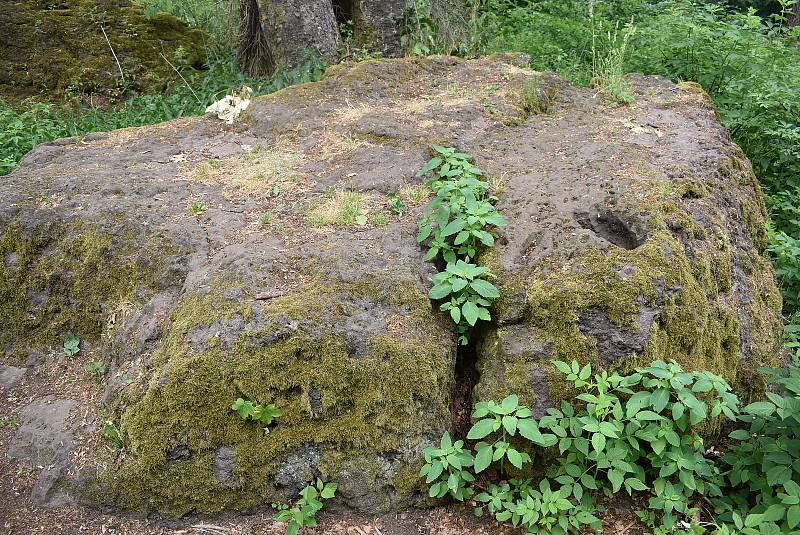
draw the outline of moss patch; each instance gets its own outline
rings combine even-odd
[[[98,341],[104,326],[104,316],[108,306],[114,302],[131,300],[142,290],[153,285],[149,268],[142,265],[134,258],[127,258],[112,246],[112,239],[92,225],[77,221],[66,223],[55,221],[26,233],[18,223],[8,226],[0,237],[0,312],[6,325],[0,332],[0,346],[15,359],[23,359],[27,349],[42,349],[60,345],[69,331],[90,342]]]
[[[341,295],[375,299],[375,289],[386,285],[368,278],[353,284],[331,284],[325,278],[262,305],[250,299],[225,300],[220,286],[206,296],[188,296],[173,316],[150,375],[116,401],[121,433],[127,449],[120,472],[107,475],[100,483],[98,494],[101,501],[135,509],[154,509],[177,516],[193,510],[209,514],[226,509],[244,509],[282,497],[274,476],[290,453],[316,446],[320,452],[319,468],[323,477],[334,481],[344,461],[360,456],[378,461],[380,454],[396,454],[425,436],[437,437],[448,426],[452,359],[443,329],[431,328],[435,321],[425,295],[399,273],[379,304],[412,311],[404,317],[404,329],[396,334],[390,329],[364,336],[364,345],[355,353],[340,324],[350,313],[341,301]],[[187,333],[211,324],[227,320],[259,319],[237,334],[229,344],[199,348],[187,341]],[[268,434],[252,422],[244,422],[229,407],[239,395],[260,403],[275,403],[283,414]],[[237,489],[228,488],[213,477],[213,451],[222,445],[235,449]],[[418,461],[418,451],[401,461],[395,488],[409,489],[408,473]],[[170,460],[170,452],[184,448],[190,453],[185,460]],[[375,465],[375,478],[386,468]]]
[[[199,65],[204,59],[203,33],[198,30],[192,30],[172,16],[161,13],[149,20],[145,19],[139,6],[118,7],[118,3],[107,0],[75,0],[51,3],[28,0],[17,0],[0,13],[0,33],[16,37],[0,41],[0,86],[9,86],[15,92],[23,88],[29,92],[48,91],[78,93],[100,92],[112,97],[120,96],[127,89],[158,90],[175,77],[174,71],[162,57],[162,52],[172,64]],[[124,79],[100,28],[105,31],[122,68]]]

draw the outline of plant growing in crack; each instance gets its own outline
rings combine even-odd
[[[467,345],[469,331],[480,320],[490,321],[491,317],[489,310],[490,300],[495,299],[500,295],[496,287],[486,279],[495,277],[487,268],[459,260],[454,263],[449,263],[444,271],[439,273],[432,278],[434,285],[429,293],[429,297],[434,300],[449,299],[440,305],[440,309],[448,312],[457,326],[459,337],[459,342],[463,345]]]
[[[472,262],[482,247],[492,247],[496,241],[491,229],[505,227],[507,223],[494,206],[495,197],[489,195],[490,184],[482,178],[483,172],[473,164],[470,156],[455,149],[433,145],[434,156],[416,175],[421,176],[431,175],[426,184],[436,195],[428,204],[419,223],[418,242],[427,246],[426,261],[435,261],[440,257],[446,264],[445,270],[433,277],[432,281],[434,285],[429,294],[432,300],[450,299],[440,305],[441,310],[448,312],[457,326],[460,345],[468,345],[471,330],[479,320],[489,321],[491,301],[499,297],[499,290],[488,280],[496,278],[489,270]]]

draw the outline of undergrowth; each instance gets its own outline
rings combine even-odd
[[[630,374],[593,373],[592,366],[556,361],[553,366],[577,392],[573,402],[564,401],[537,420],[514,394],[499,402],[487,401],[477,403],[472,416],[475,423],[467,434],[468,444],[445,433],[438,447],[428,448],[420,475],[429,486],[429,496],[476,502],[475,515],[489,514],[499,521],[523,527],[530,534],[566,535],[587,528],[601,530],[602,524],[596,513],[602,512],[604,499],[620,493],[646,500],[647,508],[636,513],[655,535],[670,533],[726,535],[735,533],[743,535],[796,533],[800,522],[800,424],[800,369],[766,370],[776,391],[767,393],[767,399],[739,408],[738,400],[722,378],[706,371],[685,372],[677,363],[657,361]],[[723,457],[707,448],[700,431],[721,427],[726,420],[741,427],[730,433],[731,444]],[[536,466],[547,466],[543,474],[536,472]]]

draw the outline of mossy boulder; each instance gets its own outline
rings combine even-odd
[[[569,394],[551,374],[550,360],[573,358],[622,371],[652,358],[674,358],[686,366],[720,372],[745,396],[763,389],[755,369],[776,362],[780,303],[771,269],[764,257],[766,211],[749,164],[728,137],[702,93],[655,78],[631,78],[637,102],[617,108],[589,90],[573,88],[553,75],[531,72],[516,55],[469,61],[445,57],[372,61],[331,67],[323,80],[258,98],[234,126],[206,116],[39,145],[0,186],[0,293],[4,322],[0,327],[4,364],[36,366],[73,331],[107,366],[103,405],[87,408],[118,430],[124,447],[112,459],[97,445],[97,469],[64,467],[58,487],[95,504],[176,515],[253,509],[290,496],[315,477],[339,483],[338,505],[372,513],[425,502],[417,477],[423,449],[439,438],[465,408],[465,358],[459,358],[452,322],[426,298],[434,269],[414,238],[427,193],[416,171],[426,163],[431,142],[458,146],[487,171],[509,226],[480,261],[495,271],[502,294],[490,323],[474,334],[478,377],[473,399],[516,393],[539,409]],[[229,406],[239,397],[278,407],[283,414],[267,427],[240,418]],[[530,115],[524,84],[537,82],[549,99],[549,115]],[[386,199],[392,192],[407,206],[401,215],[394,212]]]
[[[40,92],[64,94],[99,93],[115,98],[130,89],[141,91],[158,91],[177,76],[170,64],[181,66],[200,66],[205,58],[204,38],[201,31],[191,29],[171,15],[161,13],[149,19],[145,18],[139,6],[126,0],[65,0],[61,1],[11,0],[0,11],[0,95],[22,96]]]

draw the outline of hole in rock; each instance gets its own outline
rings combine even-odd
[[[629,250],[633,250],[640,246],[645,242],[645,238],[638,236],[636,232],[631,228],[630,224],[622,220],[618,215],[611,211],[606,210],[602,211],[589,213],[585,212],[575,212],[575,219],[582,228],[592,231],[593,233],[616,246]]]

